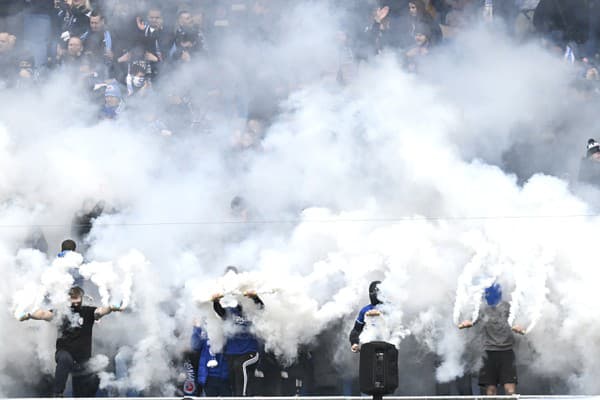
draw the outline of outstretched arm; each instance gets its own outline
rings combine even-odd
[[[96,308],[94,312],[94,316],[95,320],[98,320],[112,312],[119,312],[123,311],[123,309],[120,304],[119,306],[101,307]]]
[[[30,319],[35,320],[41,320],[48,321],[52,320],[54,314],[52,311],[48,310],[37,310],[32,313],[26,313],[18,319],[22,322]]]

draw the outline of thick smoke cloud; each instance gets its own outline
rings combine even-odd
[[[471,343],[475,334],[457,331],[456,322],[476,317],[483,288],[496,280],[502,282],[512,307],[511,320],[528,328],[528,335],[520,341],[520,355],[535,376],[560,377],[574,394],[598,391],[596,328],[600,326],[600,315],[595,311],[597,278],[593,252],[599,220],[592,215],[597,205],[577,195],[569,182],[591,125],[591,107],[572,90],[570,68],[537,43],[516,43],[499,30],[485,26],[472,27],[434,55],[418,76],[403,70],[396,55],[390,52],[356,64],[345,86],[336,81],[345,44],[336,35],[347,15],[324,3],[307,1],[288,9],[285,20],[273,24],[274,39],[249,45],[236,35],[219,43],[214,63],[201,60],[176,75],[160,92],[195,92],[196,101],[211,103],[210,133],[164,137],[126,119],[95,124],[91,105],[67,77],[55,77],[34,92],[1,92],[0,121],[0,269],[2,273],[0,327],[5,345],[0,349],[0,395],[23,395],[22,384],[35,382],[40,371],[52,373],[56,323],[18,323],[15,317],[41,306],[60,307],[72,279],[67,269],[74,268],[99,287],[93,302],[107,306],[123,301],[128,311],[108,317],[95,327],[94,361],[101,369],[118,353],[129,366],[127,377],[117,377],[108,370],[101,373],[102,386],[171,395],[177,372],[173,365],[187,346],[194,321],[206,327],[215,349],[223,346],[222,335],[229,329],[215,316],[209,299],[213,293],[224,292],[229,301],[242,303],[266,347],[288,365],[322,333],[341,323],[347,333],[359,308],[367,302],[366,289],[371,280],[380,279],[386,330],[374,333],[403,346],[416,346],[437,356],[436,380],[445,382],[477,369],[477,351]],[[233,150],[232,135],[244,122],[229,119],[231,94],[232,90],[250,100],[268,96],[275,113],[260,149]],[[90,201],[103,200],[115,210],[95,219],[85,259],[54,259],[53,252],[69,233],[72,216]],[[341,370],[354,371],[357,357],[351,357],[345,336],[337,335],[335,354]],[[49,242],[49,257],[23,244],[31,229],[39,225]],[[231,213],[230,200],[240,194],[249,205],[247,221]],[[241,292],[256,289],[266,305],[257,311]],[[222,275],[227,264],[240,267],[240,275]],[[218,97],[202,97],[214,87],[227,87]]]

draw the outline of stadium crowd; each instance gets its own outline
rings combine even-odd
[[[270,121],[277,111],[278,102],[305,82],[290,80],[269,86],[263,96],[249,98],[238,91],[240,86],[216,79],[203,87],[204,92],[191,91],[184,80],[197,78],[187,72],[192,64],[204,72],[217,70],[224,55],[221,49],[233,38],[246,44],[270,42],[286,25],[272,23],[283,20],[295,1],[281,0],[154,0],[0,0],[0,91],[34,91],[54,77],[67,77],[74,96],[82,96],[95,107],[90,124],[124,119],[163,136],[194,134],[212,129],[215,116],[244,120],[244,128],[231,135],[231,145],[234,150],[260,149]],[[574,88],[585,98],[600,95],[600,0],[331,0],[331,6],[350,10],[338,36],[342,50],[336,70],[327,72],[340,86],[352,79],[354,66],[387,51],[396,52],[405,70],[418,75],[432,53],[452,40],[461,30],[478,23],[497,24],[517,41],[537,40],[572,67]],[[283,367],[271,354],[261,354],[259,363],[260,343],[243,332],[228,342],[222,354],[212,354],[207,336],[200,326],[194,326],[189,353],[178,362],[186,374],[181,383],[181,394],[219,396],[258,394],[273,395],[357,393],[352,381],[339,379],[339,371],[319,371],[332,356],[326,348],[303,353],[296,365]],[[77,360],[68,344],[57,342],[57,381],[50,384],[53,395],[62,395],[68,374],[73,373],[73,394],[89,396],[96,395],[97,382],[85,382],[77,370]],[[80,362],[90,359],[92,321],[119,309],[81,309],[83,291],[77,287],[70,292],[72,302],[81,314],[87,342]],[[596,184],[600,178],[600,143],[590,138],[578,179]],[[224,320],[233,319],[247,325],[240,306],[228,308],[221,305],[222,294],[214,293],[213,300],[215,313]],[[74,226],[88,228],[89,222],[105,211],[100,203],[92,213],[76,217],[88,221]],[[458,394],[472,394],[470,379],[455,382]],[[52,319],[52,311],[35,311],[23,319]],[[244,294],[261,310],[264,305],[257,293],[251,291]],[[35,236],[32,246],[46,252],[48,248],[42,236]],[[75,243],[68,240],[60,251],[75,251]],[[85,243],[86,231],[74,233],[78,243]],[[115,369],[126,369],[127,361],[115,359]],[[230,206],[235,211],[243,199],[237,198]],[[450,393],[449,388],[439,387],[438,394]],[[235,273],[235,267],[228,267],[227,273]],[[127,395],[145,395],[128,390]],[[83,334],[70,331],[65,336]],[[357,336],[350,341],[357,346]]]

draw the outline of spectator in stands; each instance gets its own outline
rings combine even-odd
[[[372,25],[365,30],[368,37],[368,41],[372,50],[377,54],[386,48],[395,49],[401,49],[406,47],[406,36],[404,33],[404,26],[401,11],[394,7],[390,1],[390,5],[384,5],[378,8],[374,11]]]
[[[429,36],[428,45],[435,45],[440,43],[443,35],[439,24],[434,19],[431,14],[427,11],[426,6],[423,0],[411,0],[408,4],[408,9],[409,15],[408,19],[409,41],[414,40],[418,30],[429,32]]]
[[[38,76],[37,72],[35,68],[35,59],[29,54],[23,51],[18,58],[18,73],[16,83],[17,88],[26,88],[31,87],[38,81]]]
[[[585,43],[589,39],[590,24],[588,3],[587,0],[540,0],[533,17],[533,23],[536,31],[550,39],[556,44],[562,47],[567,43],[572,42],[579,44]]]
[[[90,24],[91,6],[89,0],[69,0],[71,1],[60,0],[58,16],[60,23],[60,37],[64,42],[68,41],[70,37],[78,36],[79,37],[89,29]]]
[[[106,85],[105,90],[105,94],[104,105],[101,112],[100,119],[116,119],[123,109],[124,105],[123,101],[121,88],[116,80],[110,80]]]
[[[107,65],[111,64],[114,57],[112,49],[112,37],[110,31],[106,29],[104,16],[97,11],[93,11],[90,15],[90,28],[80,37],[85,47],[85,51],[87,55],[91,56],[94,61],[99,63],[103,63]]]
[[[83,54],[84,48],[82,40],[78,37],[72,37],[68,39],[66,51],[61,49],[58,54],[59,58],[59,64],[66,66],[70,66],[79,68],[83,62]]]
[[[414,29],[414,45],[405,54],[407,62],[407,67],[409,71],[417,71],[419,63],[429,54],[431,42],[431,32],[426,24],[418,24]]]
[[[233,147],[239,150],[255,149],[257,150],[261,148],[261,144],[266,131],[266,120],[262,115],[256,114],[252,114],[247,117],[246,124],[244,130],[235,134],[233,140]]]
[[[579,182],[594,185],[600,185],[600,144],[594,139],[589,139],[587,143],[587,150],[585,158],[581,159],[579,174]]]
[[[181,10],[178,14],[173,47],[176,47],[185,38],[186,41],[194,43],[195,51],[202,50],[204,47],[204,39],[199,26],[195,24],[193,14],[187,10]],[[172,48],[171,52],[172,54],[175,48]]]
[[[151,87],[151,82],[149,72],[149,67],[147,63],[143,61],[137,61],[130,64],[129,71],[126,81],[127,84],[128,96],[132,96],[138,94],[145,94]]]
[[[170,60],[175,63],[187,63],[191,61],[194,57],[202,48],[202,44],[199,40],[199,36],[195,33],[181,32],[176,35],[175,45],[172,50],[170,56]]]
[[[145,29],[145,36],[148,38],[147,49],[157,55],[160,60],[163,60],[165,56],[169,53],[171,47],[174,41],[173,35],[168,35],[164,28],[164,22],[161,10],[157,7],[152,7],[148,10],[147,17],[147,21]]]
[[[17,56],[14,47],[14,42],[11,36],[8,32],[0,32],[0,88],[11,86],[16,78],[17,67],[18,63]]]

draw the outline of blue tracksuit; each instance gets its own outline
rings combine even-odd
[[[221,318],[233,321],[238,331],[232,336],[227,339],[224,353],[227,355],[238,355],[252,353],[257,353],[259,350],[259,344],[257,339],[250,331],[251,323],[244,315],[241,306],[223,308],[217,300],[213,303],[215,311]],[[264,305],[260,299],[257,296],[254,300],[258,307],[262,308]]]
[[[224,380],[228,380],[228,366],[224,354],[221,353],[212,355],[210,351],[210,343],[205,332],[200,327],[194,327],[193,333],[191,339],[191,346],[194,351],[198,351],[200,354],[198,369],[197,380],[200,385],[205,386],[209,376]],[[219,364],[213,368],[207,368],[207,364],[210,359],[215,359]]]

